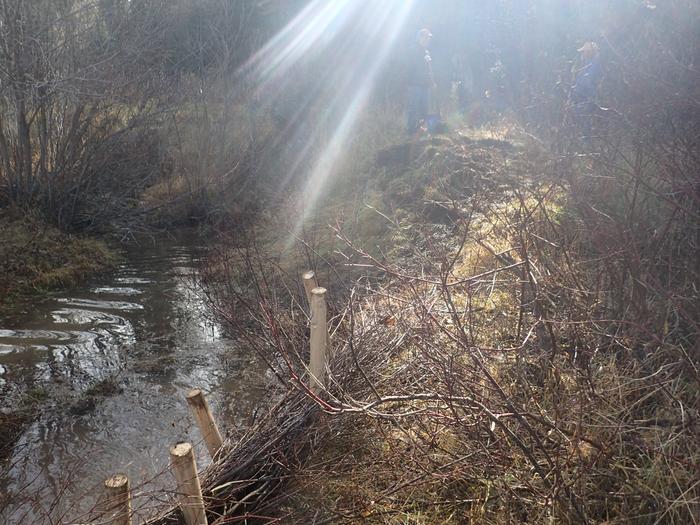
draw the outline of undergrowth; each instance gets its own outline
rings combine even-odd
[[[277,516],[286,522],[311,523],[690,523],[696,520],[699,503],[696,352],[698,298],[692,287],[693,234],[655,238],[679,255],[672,260],[651,257],[646,229],[651,218],[671,230],[681,214],[647,194],[645,203],[658,209],[654,214],[638,211],[632,224],[614,211],[629,212],[626,181],[590,176],[598,168],[587,158],[557,158],[533,146],[522,147],[500,139],[476,138],[456,134],[381,150],[366,175],[363,208],[356,197],[334,208],[336,221],[318,215],[334,235],[307,235],[296,258],[278,256],[264,244],[227,261],[230,291],[214,298],[228,322],[241,315],[242,297],[258,296],[246,306],[253,312],[264,305],[251,321],[271,334],[256,336],[256,346],[280,376],[295,384],[303,374],[304,351],[308,336],[298,324],[303,303],[295,271],[309,265],[332,294],[332,352],[358,356],[358,368],[331,368],[328,389],[317,403],[328,414],[316,427],[314,445],[286,487]],[[348,382],[347,373],[359,373],[362,379]]]

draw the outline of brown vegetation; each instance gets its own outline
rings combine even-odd
[[[478,84],[466,115],[510,116],[508,130],[490,136],[455,133],[403,145],[385,125],[403,86],[391,66],[380,72],[384,91],[375,93],[373,113],[331,171],[336,183],[325,188],[309,214],[298,187],[333,137],[333,119],[304,118],[320,107],[330,114],[346,109],[332,104],[337,79],[353,76],[328,66],[337,55],[322,48],[276,94],[292,101],[261,100],[240,69],[269,25],[267,2],[242,2],[240,12],[221,0],[202,3],[113,2],[111,15],[81,21],[94,37],[53,48],[32,33],[60,39],[71,31],[39,32],[45,17],[57,14],[18,0],[0,0],[8,24],[0,26],[1,80],[13,87],[0,98],[0,189],[3,202],[42,207],[60,228],[132,233],[146,214],[156,223],[172,224],[184,219],[211,220],[223,231],[203,275],[213,307],[234,335],[264,357],[278,382],[277,403],[247,431],[227,442],[220,460],[202,475],[211,522],[356,523],[698,523],[700,499],[698,405],[700,190],[697,4],[688,1],[604,3],[496,2],[479,9],[470,3],[443,0],[448,17],[436,17],[435,33],[452,36],[475,57],[469,67]],[[331,296],[332,358],[328,390],[316,396],[305,387],[307,317],[299,273],[312,267]],[[599,110],[591,118],[592,136],[582,137],[568,100],[573,49],[595,36],[599,41],[605,72]],[[231,226],[230,217],[263,209],[264,234]],[[112,85],[121,74],[128,79],[120,95],[95,87]],[[435,63],[438,81],[450,78],[437,57]],[[142,493],[146,505],[162,507],[159,497]],[[178,514],[169,511],[155,523],[176,523]],[[112,67],[92,68],[104,58]]]
[[[303,390],[302,378],[307,334],[300,321],[303,292],[270,259],[241,257],[248,264],[230,268],[229,280],[216,301],[225,319],[240,329],[246,305],[258,330],[244,332],[291,390],[283,410],[251,440],[236,445],[228,460],[212,473],[210,490],[237,477],[242,462],[268,480],[246,507],[247,513],[290,522],[459,523],[565,522],[569,523],[690,522],[698,512],[697,431],[696,311],[698,298],[690,284],[697,278],[692,257],[663,259],[642,269],[633,262],[651,254],[633,230],[617,231],[613,210],[629,189],[628,181],[591,177],[597,165],[510,147],[510,153],[468,139],[441,140],[433,153],[394,170],[394,182],[410,169],[419,170],[407,199],[388,192],[382,219],[391,225],[385,238],[401,237],[401,249],[388,256],[346,236],[341,225],[335,229],[346,248],[311,246],[311,253],[333,254],[316,261],[336,299],[332,325],[334,353],[331,386],[318,400]],[[274,432],[279,424],[303,426],[313,405],[326,415],[302,441]],[[693,236],[664,235],[665,253],[693,253]],[[430,220],[435,205],[444,208],[450,234],[438,237],[443,225]],[[366,275],[353,282],[344,278],[348,266],[363,266]],[[401,223],[389,209],[398,199],[409,209],[395,214],[411,217]],[[258,445],[291,439],[286,449],[257,449]],[[234,501],[255,485],[235,487]],[[291,476],[280,496],[273,486]],[[676,219],[681,211],[672,206],[663,211]],[[611,242],[610,236],[626,234],[625,243]],[[307,395],[305,412],[294,407]],[[291,290],[288,304],[281,287]]]
[[[117,254],[102,241],[84,238],[64,233],[49,225],[35,214],[28,214],[17,209],[5,209],[0,214],[0,230],[2,234],[0,241],[0,296],[6,301],[17,293],[42,291],[53,288],[71,286],[83,280],[85,276],[104,270],[116,262]]]

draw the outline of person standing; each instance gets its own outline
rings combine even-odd
[[[597,106],[598,89],[602,76],[602,69],[600,61],[598,45],[594,42],[587,41],[577,50],[580,54],[580,65],[574,72],[574,82],[571,95],[575,118],[586,140],[590,140],[592,133],[592,120],[596,112]]]
[[[410,50],[406,83],[407,87],[406,101],[407,111],[407,133],[412,136],[416,134],[428,115],[431,89],[435,86],[432,71],[432,60],[429,50],[432,34],[428,29],[424,28],[417,33],[417,42]]]

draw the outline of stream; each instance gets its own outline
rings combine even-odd
[[[31,398],[36,408],[8,456],[0,461],[0,524],[44,522],[67,523],[96,504],[104,478],[121,471],[129,476],[133,487],[148,480],[148,490],[174,486],[170,474],[158,476],[168,464],[168,446],[180,440],[198,444],[201,438],[183,397],[192,388],[203,388],[223,433],[246,426],[256,406],[265,396],[266,370],[256,357],[237,348],[213,319],[205,300],[194,284],[193,274],[206,249],[194,234],[184,234],[172,239],[161,239],[126,248],[124,260],[109,274],[92,279],[77,289],[21,300],[11,314],[0,319],[0,409],[8,411],[21,399]],[[198,465],[202,469],[209,460],[203,445],[196,445]]]

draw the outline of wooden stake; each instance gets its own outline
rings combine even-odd
[[[222,447],[223,441],[220,433],[204,395],[200,389],[194,389],[187,394],[186,399],[193,413],[207,448],[212,459],[214,459],[217,453]]]
[[[203,499],[192,446],[190,443],[179,443],[170,447],[170,459],[174,474],[178,484],[178,490],[182,495],[181,508],[186,524],[187,525],[208,525],[207,519],[205,513]]]
[[[316,287],[311,292],[311,322],[310,345],[310,361],[309,368],[311,377],[309,379],[309,386],[312,391],[316,392],[324,386],[324,377],[326,365],[326,352],[328,336],[327,321],[327,309],[325,299],[326,288]]]
[[[131,525],[131,505],[130,484],[127,476],[123,474],[117,474],[105,480],[104,485],[106,492],[106,511],[108,514],[108,525]]]
[[[313,289],[318,287],[314,271],[307,271],[302,274],[302,278],[304,286],[307,299],[309,305],[311,305],[312,300],[312,296],[311,294]]]
[[[315,273],[312,271],[308,271],[302,274],[306,296],[309,305],[309,309],[311,307],[312,297],[311,293],[313,289],[318,287],[317,281],[315,277]],[[329,332],[327,340],[327,347],[331,349],[331,337]]]

